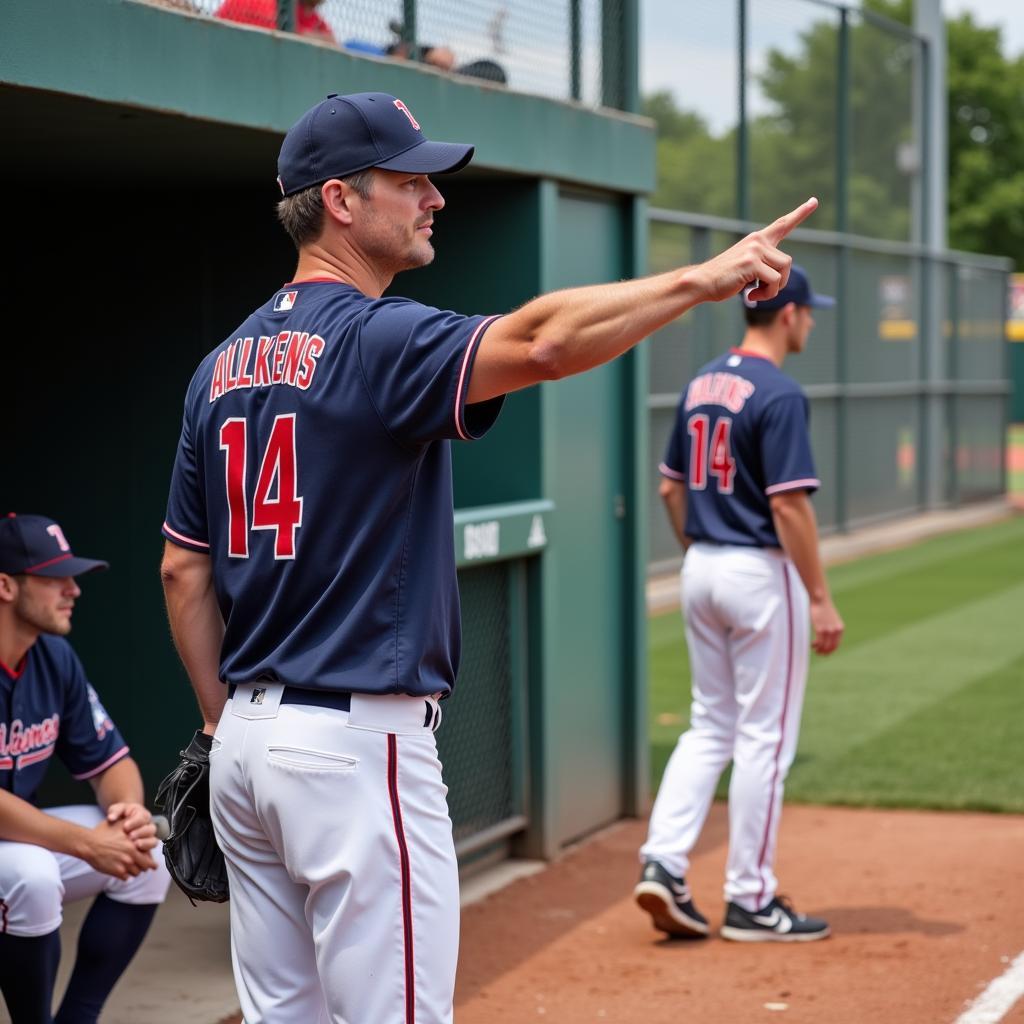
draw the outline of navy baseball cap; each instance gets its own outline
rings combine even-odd
[[[787,284],[776,296],[770,299],[752,303],[746,298],[753,285],[743,290],[742,297],[744,304],[747,308],[762,311],[771,311],[780,309],[791,302],[799,306],[808,306],[818,308],[829,308],[835,306],[835,298],[812,291],[809,279],[804,269],[796,264],[792,264]]]
[[[0,520],[0,571],[10,575],[23,574],[52,577],[76,576],[108,568],[108,562],[74,556],[59,524],[44,516],[11,514]]]
[[[404,102],[389,94],[368,92],[345,95],[332,94],[304,114],[285,136],[278,159],[278,182],[283,196],[289,196],[333,178],[340,178],[373,167],[413,174],[432,174],[458,171],[472,160],[474,147],[470,145],[430,141],[425,138],[419,124]]]

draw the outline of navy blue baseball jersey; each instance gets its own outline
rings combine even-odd
[[[474,358],[492,317],[457,315],[401,298],[371,299],[351,286],[329,279],[286,285],[201,363],[189,387],[163,534],[175,544],[210,554],[215,590],[226,627],[219,676],[228,684],[264,680],[315,689],[422,695],[450,691],[457,673],[460,649],[460,614],[455,568],[450,440],[479,438],[496,420],[503,398],[468,406],[466,400]]]
[[[660,472],[667,478],[687,483],[687,511],[684,533],[694,540],[741,546],[780,547],[771,514],[769,496],[792,489],[815,491],[819,485],[814,466],[808,430],[809,404],[800,386],[767,359],[734,349],[704,366],[683,393]]]
[[[0,663],[0,787],[32,802],[45,774],[49,761],[56,754],[77,780],[89,779],[99,774],[127,755],[130,751],[88,681],[81,663],[68,642],[62,638],[42,634],[31,647],[20,665],[15,668]]]

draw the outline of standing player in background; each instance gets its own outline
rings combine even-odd
[[[125,742],[103,708],[65,636],[70,632],[73,607],[81,593],[74,577],[107,567],[105,562],[75,557],[59,525],[42,516],[12,514],[0,521],[0,984],[13,1024],[49,1024],[58,962],[63,902],[96,896],[82,926],[74,971],[55,1021],[59,1024],[94,1024],[106,999],[140,945],[171,881],[162,861],[154,861],[155,828],[143,802],[143,780]],[[54,754],[80,779],[88,779],[100,804],[38,809],[33,800]]]
[[[644,866],[634,897],[660,930],[677,935],[707,935],[709,923],[694,905],[684,877],[723,769],[733,761],[729,795],[730,837],[725,889],[727,908],[721,936],[735,941],[809,941],[829,935],[827,922],[797,913],[777,892],[773,866],[785,778],[795,754],[807,673],[808,605],[816,652],[829,655],[840,642],[844,626],[831,599],[819,556],[816,520],[808,495],[818,487],[810,446],[807,399],[797,383],[780,371],[786,356],[802,352],[814,323],[811,308],[834,305],[829,297],[814,294],[803,269],[792,265],[787,285],[771,298],[744,295],[747,330],[741,346],[705,365],[683,393],[663,464],[660,490],[673,530],[686,551],[681,579],[684,621],[692,672],[691,723],[667,763],[641,855]]]
[[[173,636],[192,681],[211,743],[210,778],[213,823],[228,866],[234,972],[246,1024],[444,1024],[451,1021],[460,914],[456,856],[433,733],[460,666],[460,616],[455,567],[450,440],[480,438],[496,419],[505,393],[606,363],[700,301],[724,299],[759,279],[758,298],[770,298],[786,281],[791,260],[776,247],[817,205],[814,199],[707,263],[642,280],[569,290],[541,297],[504,317],[464,316],[383,294],[397,273],[431,263],[434,219],[445,203],[429,175],[457,171],[471,160],[472,146],[428,141],[405,103],[381,92],[329,97],[306,113],[286,136],[279,156],[280,218],[300,253],[293,281],[274,294],[202,362],[189,388],[167,512],[162,573]]]

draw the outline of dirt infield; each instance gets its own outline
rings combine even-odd
[[[829,918],[834,937],[806,945],[737,945],[718,938],[690,941],[662,939],[630,899],[644,823],[624,821],[578,847],[548,869],[516,883],[464,911],[456,1011],[457,1024],[515,1024],[543,1020],[567,1024],[610,1020],[622,1024],[749,1024],[761,1021],[787,1021],[791,1024],[953,1024],[964,1009],[1024,948],[1024,817],[788,806],[783,816],[778,867],[783,892],[793,895],[797,908]],[[724,806],[715,805],[689,877],[697,904],[716,926],[720,919],[727,822]],[[1003,1015],[985,1020],[1024,1024],[1024,1000]]]

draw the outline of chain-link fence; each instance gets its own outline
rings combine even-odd
[[[948,504],[995,496],[1004,491],[1004,454],[1009,384],[1004,329],[1009,261],[960,253],[935,254],[913,244],[801,229],[786,246],[796,261],[806,268],[816,290],[840,298],[835,309],[815,310],[816,325],[805,352],[788,360],[784,368],[803,385],[811,400],[811,433],[821,487],[814,502],[823,529],[830,530],[920,510],[931,491]],[[649,365],[650,467],[660,462],[682,388],[703,364],[743,338],[743,309],[737,301],[698,307],[651,338]],[[651,211],[650,260],[653,271],[702,260],[713,251],[720,251],[758,224],[655,209]],[[679,558],[679,550],[656,495],[657,473],[651,475],[650,559],[656,570]],[[944,309],[942,322],[925,332],[925,292],[932,268],[937,268]],[[925,407],[936,400],[943,405],[937,428],[929,425]],[[931,488],[928,473],[940,475]]]
[[[523,733],[522,706],[524,684],[518,654],[526,640],[516,629],[515,603],[521,599],[517,588],[521,585],[520,564],[515,562],[504,562],[460,571],[459,580],[463,614],[463,652],[459,678],[452,696],[442,705],[444,716],[437,736],[457,848],[462,855],[525,825],[524,806],[525,739]]]
[[[684,4],[651,0],[643,6],[642,108],[659,122],[658,184],[652,205],[756,221],[772,218],[812,194],[822,201],[814,226],[903,241],[919,238],[922,135],[917,114],[925,74],[926,44],[908,28],[870,12],[820,0],[689,0]]]
[[[808,271],[816,289],[840,298],[836,310],[820,310],[807,352],[785,364],[811,396],[813,441],[822,485],[816,499],[817,514],[826,530],[1001,492],[1008,368],[1002,339],[1008,262],[926,248],[925,90],[931,88],[928,44],[909,27],[834,0],[651,0],[644,6],[643,109],[658,122],[658,180],[650,218],[650,266],[655,271],[704,260],[813,194],[821,200],[810,230],[799,231],[786,247]],[[744,335],[743,311],[737,302],[699,308],[658,334],[650,346],[650,467],[660,460],[681,389],[700,366]],[[649,557],[657,569],[680,555],[652,486]]]
[[[307,0],[146,0],[156,4],[267,30],[281,30],[329,42],[348,52],[377,58],[418,61],[443,71],[489,81],[523,92],[559,99],[577,99],[589,105],[628,106],[634,99],[629,84],[635,64],[635,34],[631,29],[636,4],[630,0],[576,0],[555,4],[534,0]]]

